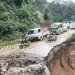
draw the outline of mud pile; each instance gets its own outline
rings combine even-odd
[[[50,51],[48,55],[45,59],[47,63],[47,67],[48,67],[51,74],[52,75],[75,75],[75,42],[69,41],[65,41],[67,42],[63,42],[62,44],[56,46]]]
[[[41,57],[39,57],[35,55],[22,53],[18,53],[16,54],[17,53],[6,56],[0,56],[0,75],[47,75],[46,71],[47,67],[46,67],[44,62]]]

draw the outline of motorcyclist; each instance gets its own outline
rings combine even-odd
[[[27,43],[27,39],[26,41],[27,36],[25,32],[22,32],[21,38],[21,42],[22,44]]]

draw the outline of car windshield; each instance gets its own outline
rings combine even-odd
[[[58,28],[58,25],[54,25],[52,26],[50,27],[52,28]]]
[[[34,30],[30,30],[28,34],[34,34]]]

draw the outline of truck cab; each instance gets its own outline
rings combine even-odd
[[[28,36],[30,39],[31,40],[37,39],[40,40],[43,38],[43,34],[41,28],[33,28],[35,29],[31,29],[28,33]]]

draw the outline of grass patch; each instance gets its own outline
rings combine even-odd
[[[8,37],[2,37],[2,39],[0,41],[0,47],[9,45],[13,45],[19,43],[20,34],[16,33],[15,33],[11,35],[8,35]]]
[[[19,43],[19,39],[15,39],[17,40],[8,41],[4,41],[0,40],[0,47],[9,45],[13,45]]]

